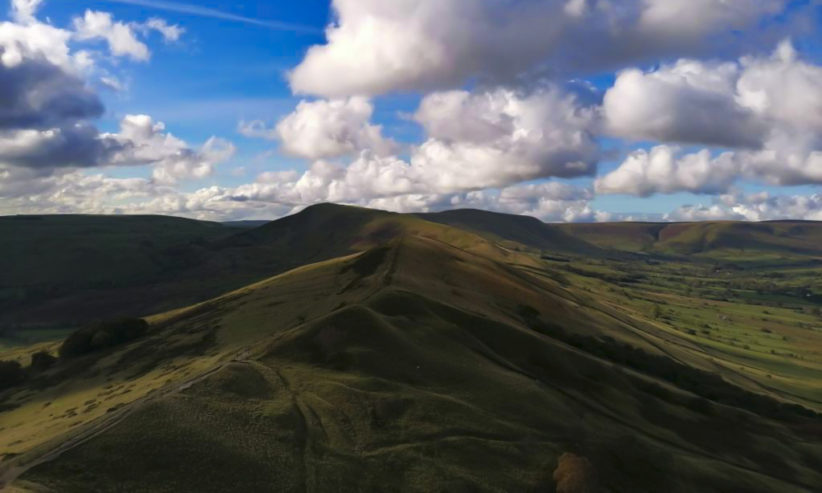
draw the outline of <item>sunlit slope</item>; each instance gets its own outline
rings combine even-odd
[[[633,328],[646,323],[599,302],[589,291],[562,284],[564,279],[532,258],[497,247],[473,234],[417,222],[399,227],[403,232],[359,254],[304,267],[203,304],[154,318],[167,336],[215,327],[212,352],[231,355],[206,378],[145,403],[108,430],[25,474],[22,480],[61,491],[554,491],[551,475],[562,453],[573,452],[589,458],[606,491],[809,491],[822,481],[819,421],[787,412],[780,417],[720,404],[681,390],[657,374],[625,367],[606,353],[593,354],[586,344],[610,334],[662,356],[668,349]]]
[[[152,327],[146,338],[110,351],[100,352],[61,363],[54,368],[36,377],[26,385],[1,394],[0,431],[0,472],[7,471],[10,466],[29,463],[63,442],[120,416],[123,409],[131,413],[132,403],[151,401],[166,392],[173,392],[238,357],[246,357],[260,341],[281,331],[332,311],[347,300],[357,301],[364,295],[361,288],[349,288],[345,294],[339,292],[358,277],[355,273],[341,273],[351,259],[344,258],[306,266],[201,304],[148,318]],[[56,352],[58,343],[0,353],[0,359],[17,359],[26,365],[33,352],[44,349]]]
[[[427,214],[419,214],[420,217],[430,221],[449,225],[461,229],[477,232],[497,241],[505,241],[552,253],[594,256],[601,256],[603,253],[601,249],[586,241],[578,238],[553,225],[546,224],[532,217],[496,213],[479,210],[470,210],[466,209]]]
[[[621,250],[681,254],[714,254],[731,253],[738,255],[747,253],[819,256],[822,242],[822,223],[797,221],[777,221],[758,223],[728,222],[678,223],[622,223],[600,224],[572,224],[555,226],[565,233],[603,248],[611,248]]]

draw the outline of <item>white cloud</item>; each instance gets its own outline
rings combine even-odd
[[[686,60],[649,72],[632,69],[620,73],[613,88],[608,91],[604,99],[604,111],[609,130],[616,135],[635,139],[698,143],[736,147],[764,147],[775,132],[811,132],[817,137],[822,134],[822,68],[800,60],[789,41],[784,41],[771,57],[746,57],[735,63],[718,63]]]
[[[593,222],[607,217],[602,213],[594,210],[590,204],[594,197],[592,190],[557,182],[545,182],[547,183],[518,185],[497,190],[488,190],[478,191],[452,197],[447,207],[452,208],[478,208],[506,213],[531,216],[547,222]]]
[[[681,207],[665,217],[669,220],[683,221],[728,220],[761,221],[795,219],[802,220],[822,221],[822,195],[816,194],[807,196],[799,195],[781,195],[773,196],[766,192],[762,192],[748,195],[738,193],[723,195],[711,205],[693,205]]]
[[[645,0],[646,6],[640,17],[640,29],[662,36],[685,37],[690,38],[728,29],[741,29],[754,23],[764,15],[774,15],[783,11],[789,2],[784,0]]]
[[[78,123],[61,127],[42,129],[15,129],[0,131],[0,165],[8,176],[39,176],[46,178],[79,168],[94,168],[120,166],[153,166],[153,181],[163,184],[172,184],[184,180],[205,178],[212,174],[215,166],[230,159],[235,154],[235,147],[230,142],[213,137],[197,150],[190,148],[184,141],[165,131],[164,125],[154,121],[147,115],[128,115],[121,121],[120,132],[101,134],[89,123]],[[26,185],[15,181],[14,186]],[[12,194],[12,189],[7,188],[6,193]]]
[[[165,131],[165,125],[161,122],[156,122],[148,115],[127,115],[121,122],[120,132],[116,134],[109,134],[105,136],[121,143],[121,150],[110,157],[103,165],[131,166],[150,165],[154,167],[153,178],[159,183],[170,184],[189,179],[201,179],[211,175],[216,165],[228,160],[235,154],[236,148],[228,141],[212,137],[198,150],[191,149],[184,141]]]
[[[599,148],[592,134],[597,118],[595,109],[581,105],[577,98],[553,86],[523,92],[502,88],[475,92],[453,91],[430,94],[422,100],[414,118],[427,131],[428,139],[409,150],[410,158],[406,160],[390,155],[397,145],[382,136],[380,127],[370,123],[374,107],[367,99],[356,97],[343,100],[301,102],[295,111],[272,129],[259,122],[241,123],[240,130],[244,135],[281,139],[283,150],[289,154],[314,160],[339,157],[351,154],[358,156],[347,166],[317,162],[295,188],[310,195],[316,187],[329,189],[328,200],[350,200],[356,197],[380,197],[413,193],[444,194],[495,187],[546,177],[573,177],[593,174],[599,155]],[[311,203],[311,199],[303,197],[298,201]]]
[[[425,96],[414,118],[428,131],[429,139],[413,151],[411,165],[433,191],[467,190],[502,186],[538,178],[584,176],[594,172],[599,155],[599,148],[592,134],[596,121],[596,112],[592,108],[581,105],[576,98],[551,86],[524,93],[502,88],[474,93],[459,90]]]
[[[157,196],[168,191],[157,187],[147,180],[139,178],[112,178],[99,174],[88,175],[80,171],[66,170],[44,176],[33,170],[21,168],[5,168],[0,164],[0,214],[97,213],[102,214],[122,212],[123,205]]]
[[[479,208],[509,213],[530,215],[546,221],[557,222],[606,220],[609,215],[592,209],[590,202],[593,197],[591,190],[560,183],[551,182],[539,184],[508,187],[502,189],[449,194],[419,193],[399,193],[383,197],[351,196],[344,200],[337,198],[336,202],[401,212],[429,212],[457,208]],[[295,211],[312,204],[332,200],[330,194],[335,194],[333,184],[340,169],[325,165],[315,165],[310,171],[301,176],[290,173],[261,176],[256,182],[231,189],[215,187],[201,190],[194,194],[178,195],[173,198],[167,197],[163,200],[167,212],[199,215],[204,209],[213,218],[216,214],[236,218],[259,217],[260,212],[278,209],[283,213]],[[180,210],[170,210],[171,204],[176,204]],[[280,216],[269,214],[269,218]]]
[[[326,31],[327,44],[311,47],[302,63],[289,75],[292,89],[297,93],[336,97],[355,95],[373,95],[396,91],[428,90],[455,87],[472,78],[506,80],[541,66],[550,66],[554,69],[581,68],[601,70],[625,62],[646,60],[650,57],[695,54],[719,43],[745,45],[746,29],[766,15],[782,12],[788,0],[618,0],[528,0],[513,2],[491,2],[484,0],[333,0],[335,21]]]
[[[640,140],[693,143],[737,147],[741,146],[754,147],[760,146],[767,129],[766,124],[749,109],[738,104],[734,97],[736,83],[740,75],[740,67],[734,63],[708,63],[692,60],[681,60],[675,64],[646,73],[636,69],[626,70],[620,73],[614,85],[605,95],[603,109],[608,130],[615,135]]]
[[[269,127],[264,120],[257,120],[247,121],[243,120],[238,123],[237,132],[242,135],[249,138],[258,138],[268,140],[276,140],[278,137],[276,129],[277,128]]]
[[[24,23],[28,23],[35,20],[35,15],[43,0],[11,0],[12,16],[17,22]]]
[[[105,40],[108,44],[111,54],[115,56],[126,56],[139,61],[148,61],[151,55],[148,47],[138,39],[132,26],[121,22],[114,21],[111,13],[87,10],[83,18],[74,18],[75,37],[82,41],[101,39]]]
[[[136,24],[136,27],[144,31],[155,31],[161,34],[161,35],[166,42],[175,42],[179,40],[185,32],[185,29],[177,25],[171,25],[164,19],[155,17],[148,20],[148,21],[142,24]]]
[[[0,22],[0,61],[5,68],[12,68],[18,66],[25,60],[41,59],[66,71],[76,71],[78,65],[70,53],[68,42],[72,36],[70,32],[32,20],[24,24],[9,22]]]
[[[733,153],[727,152],[714,157],[710,151],[704,150],[690,154],[682,154],[678,148],[664,145],[655,147],[649,151],[643,149],[632,152],[616,170],[596,180],[595,189],[600,194],[630,194],[645,197],[658,193],[674,193],[684,191],[701,194],[713,194],[726,192],[738,178],[740,173],[740,164]]]
[[[281,140],[283,152],[295,156],[310,159],[332,158],[355,154],[364,150],[369,150],[379,155],[388,155],[396,149],[396,143],[383,137],[381,126],[370,123],[374,108],[371,102],[364,98],[354,97],[342,100],[301,101],[295,111],[280,121],[273,130],[260,121],[241,122],[239,130],[244,136],[264,138],[271,140],[277,139]]]
[[[604,193],[631,193],[643,196],[681,191],[704,193],[722,192],[738,179],[748,179],[778,185],[822,184],[822,68],[800,60],[790,42],[785,41],[768,57],[744,57],[738,63],[724,64],[685,60],[649,73],[632,70],[622,72],[604,100],[604,113],[609,131],[619,136],[668,142],[689,142],[740,148],[711,159],[708,150],[691,155],[674,157],[670,151],[640,152],[631,156],[613,173],[598,180],[597,189]]]

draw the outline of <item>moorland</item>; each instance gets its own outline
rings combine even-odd
[[[815,222],[546,224],[533,218],[466,209],[428,214],[399,214],[323,203],[274,222],[223,224],[168,217],[116,216],[18,216],[0,218],[0,479],[9,491],[101,492],[320,491],[790,492],[817,491],[822,479],[822,226]]]

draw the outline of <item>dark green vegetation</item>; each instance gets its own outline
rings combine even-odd
[[[115,347],[135,340],[146,335],[149,327],[148,323],[141,319],[121,319],[117,320],[101,322],[76,331],[69,335],[61,345],[59,352],[61,358],[68,359]]]
[[[60,329],[66,332],[97,320],[157,313],[202,301],[296,267],[350,252],[356,243],[370,240],[358,229],[368,220],[346,214],[325,211],[320,207],[301,214],[298,224],[288,218],[256,229],[164,217],[30,216],[0,218],[0,319],[0,335],[10,343],[31,341],[36,329]],[[375,241],[385,232],[375,231]]]
[[[16,361],[24,378],[0,394],[0,477],[19,491],[197,491],[421,491],[814,492],[822,482],[822,262],[822,248],[812,246],[822,232],[822,225],[811,223],[555,226],[524,218],[471,211],[412,216],[326,205],[260,227],[219,231],[202,242],[177,239],[195,254],[174,275],[161,272],[151,286],[179,309],[152,316],[135,303],[132,312],[110,314],[147,317],[148,327],[133,320],[87,326],[62,343],[65,357],[53,360],[61,341],[10,350],[0,359]],[[141,292],[140,284],[113,285],[112,298]],[[171,295],[196,284],[190,305]],[[226,294],[208,297],[222,285]]]

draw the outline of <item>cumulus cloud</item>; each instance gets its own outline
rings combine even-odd
[[[477,208],[507,213],[532,216],[547,222],[593,222],[607,219],[608,215],[593,209],[591,203],[595,194],[589,189],[552,181],[544,183],[518,185],[495,190],[472,191],[466,194],[453,196],[448,203],[448,208]]]
[[[149,50],[135,37],[133,24],[116,23],[108,13],[87,11],[85,17],[75,20],[75,33],[37,21],[35,14],[40,2],[16,0],[12,5],[14,22],[0,22],[0,186],[0,198],[18,197],[55,187],[80,173],[76,169],[117,166],[153,166],[153,184],[167,184],[186,179],[199,179],[211,174],[215,165],[228,159],[234,154],[234,145],[213,137],[197,151],[166,131],[163,124],[155,122],[148,116],[125,116],[117,133],[101,133],[91,122],[105,112],[99,97],[84,80],[92,67],[91,56],[85,51],[71,52],[70,40],[106,39],[114,55],[126,55],[136,59],[147,59]],[[151,19],[144,28],[160,31],[168,40],[178,39],[182,31],[158,19]]]
[[[784,220],[788,219],[822,221],[822,195],[816,194],[807,196],[801,195],[778,195],[774,196],[766,192],[751,194],[734,193],[721,196],[711,204],[705,205],[690,205],[681,207],[665,217],[666,219],[676,221],[734,220],[755,221]]]
[[[681,191],[712,193],[725,191],[736,179],[749,179],[777,185],[822,184],[822,68],[800,60],[791,43],[786,41],[769,57],[743,57],[739,62],[722,64],[687,60],[646,73],[633,69],[621,73],[614,87],[605,95],[603,110],[609,131],[615,135],[641,140],[697,143],[737,148],[713,158],[708,150],[685,156],[675,156],[668,147],[634,153],[614,172],[598,180],[596,189],[604,193],[630,193],[643,196]]]
[[[539,66],[550,66],[554,69],[585,67],[592,70],[632,61],[642,61],[653,55],[664,56],[692,54],[719,43],[739,43],[745,36],[744,28],[754,24],[764,16],[781,12],[789,2],[785,0],[701,0],[695,1],[675,0],[535,0],[492,2],[481,0],[333,0],[335,20],[326,31],[327,44],[311,47],[302,63],[289,75],[294,92],[333,97],[380,94],[395,91],[442,89],[457,86],[472,78],[505,80]]]
[[[103,105],[99,98],[80,78],[58,66],[38,58],[27,58],[11,66],[0,65],[0,129],[23,128],[42,128],[101,116],[104,110]]]
[[[584,176],[594,173],[599,156],[599,148],[592,134],[596,121],[596,112],[593,108],[581,105],[577,98],[553,86],[525,93],[503,88],[476,92],[454,91],[430,94],[423,99],[414,119],[429,133],[429,138],[413,152],[411,163],[417,172],[426,176],[426,182],[435,190],[471,189],[498,187],[539,178]]]
[[[286,153],[316,161],[294,190],[305,195],[295,201],[311,204],[317,188],[326,200],[345,201],[358,197],[382,198],[394,195],[421,194],[447,194],[493,187],[497,188],[540,178],[586,176],[594,173],[599,155],[599,148],[592,133],[597,120],[595,108],[581,104],[576,97],[551,85],[526,92],[503,88],[475,91],[453,91],[430,94],[423,99],[413,118],[425,129],[427,137],[420,145],[409,147],[407,159],[390,154],[397,145],[382,137],[380,127],[369,123],[374,108],[366,99],[356,97],[342,100],[303,102],[272,130],[260,123],[241,124],[240,130],[246,135],[280,139]],[[321,160],[355,154],[354,159],[346,165]]]
[[[128,115],[121,122],[119,133],[100,133],[93,125],[83,122],[47,129],[19,129],[0,131],[0,164],[7,168],[35,168],[46,174],[61,168],[84,168],[122,166],[152,166],[154,180],[160,183],[169,184],[188,179],[201,179],[211,175],[215,166],[231,158],[235,152],[235,147],[230,142],[212,137],[198,150],[191,149],[186,142],[165,131],[165,126],[145,115]]]
[[[403,193],[381,197],[351,197],[336,202],[401,212],[429,212],[457,208],[479,208],[509,213],[530,215],[545,221],[557,222],[606,220],[610,215],[592,209],[590,202],[593,196],[589,189],[553,182],[539,184],[519,185],[501,189],[447,194],[424,193]],[[288,173],[274,175],[261,175],[255,183],[232,188],[210,187],[191,194],[170,195],[154,202],[163,204],[166,212],[183,213],[200,217],[258,217],[261,212],[279,210],[280,214],[266,216],[277,217],[287,212],[293,212],[313,203],[327,201],[334,189],[320,184],[332,168],[319,169],[315,166],[310,172],[303,175]],[[313,188],[314,195],[305,192]],[[180,210],[170,210],[175,204]],[[300,202],[310,197],[310,201]]]
[[[150,165],[154,167],[153,177],[158,183],[173,184],[185,179],[201,179],[212,175],[215,166],[233,157],[236,147],[228,141],[212,137],[198,150],[193,150],[184,141],[165,131],[165,125],[161,122],[155,122],[149,115],[127,115],[121,122],[119,134],[105,134],[103,138],[114,140],[120,144],[120,149],[109,156],[107,161],[97,165],[122,166],[133,166]]]
[[[737,0],[733,1],[713,0],[646,0],[644,9],[641,14],[639,23],[642,30],[659,35],[690,38],[704,35],[726,29],[740,29],[755,23],[765,15],[774,15],[783,11],[789,2],[784,0]]]
[[[111,54],[115,56],[127,56],[135,60],[146,61],[150,58],[150,52],[147,46],[137,38],[132,26],[121,22],[114,21],[111,13],[87,10],[82,18],[74,19],[75,37],[80,40],[94,40],[98,39],[105,40],[108,44]]]
[[[371,102],[361,96],[339,100],[301,101],[295,111],[280,121],[275,128],[268,128],[263,121],[241,122],[239,130],[243,135],[281,141],[283,151],[290,155],[314,160],[351,155],[366,149],[380,155],[388,155],[396,149],[396,143],[383,137],[381,126],[370,123],[374,108]]]
[[[106,164],[112,155],[123,149],[123,144],[108,136],[101,136],[95,127],[81,122],[73,125],[42,130],[32,129],[23,129],[0,132],[0,162],[10,166],[47,169],[66,167],[92,167]]]
[[[71,32],[41,23],[32,18],[23,23],[8,22],[0,22],[0,61],[4,67],[11,68],[20,64],[27,60],[41,60],[61,68],[67,71],[77,71],[85,66],[86,58],[81,51],[72,56],[68,44],[71,37]]]
[[[733,153],[728,152],[715,156],[707,149],[692,154],[682,154],[680,149],[665,145],[653,147],[650,151],[642,149],[635,151],[614,171],[597,179],[595,183],[596,192],[603,194],[629,194],[645,197],[658,193],[673,193],[685,191],[700,194],[714,194],[726,192],[738,178],[740,173],[740,164]]]
[[[737,147],[759,147],[767,131],[766,123],[757,117],[751,109],[741,106],[735,98],[736,84],[740,75],[740,67],[734,63],[706,63],[693,60],[681,60],[675,64],[647,73],[637,69],[629,69],[620,73],[614,85],[605,95],[603,108],[608,128],[614,135],[640,140],[693,143]]]
[[[36,11],[38,10],[43,0],[11,0],[12,17],[20,23],[26,23],[34,20]]]
[[[784,41],[771,57],[746,57],[735,63],[720,63],[686,60],[649,72],[632,69],[621,72],[612,88],[605,95],[603,108],[609,130],[616,135],[636,139],[698,143],[731,147],[763,147],[776,134],[795,131],[822,134],[822,68],[800,60],[789,41]]]

